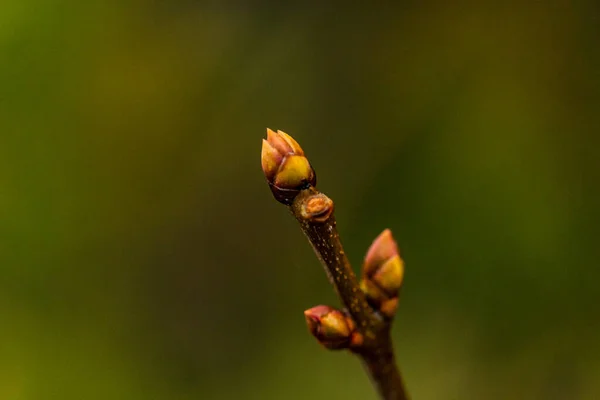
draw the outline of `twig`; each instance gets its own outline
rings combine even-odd
[[[390,333],[391,324],[397,303],[397,297],[403,274],[403,267],[390,232],[386,230],[373,244],[367,255],[363,269],[363,278],[360,284],[355,276],[340,240],[334,216],[334,202],[316,189],[316,176],[298,143],[284,132],[267,130],[268,138],[263,142],[262,161],[263,170],[276,199],[289,207],[315,251],[347,312],[347,317],[331,307],[319,306],[304,312],[311,331],[323,345],[331,349],[347,348],[360,357],[377,391],[383,400],[404,400],[408,399],[400,374],[396,365]]]
[[[375,338],[376,334],[384,325],[381,317],[375,314],[367,302],[365,295],[360,289],[355,275],[343,248],[339,237],[333,212],[334,205],[333,201],[312,187],[300,191],[289,208],[300,224],[302,230],[310,242],[317,256],[323,265],[331,283],[335,288],[342,302],[348,310],[353,319],[367,340]]]

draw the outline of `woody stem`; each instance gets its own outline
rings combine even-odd
[[[390,334],[390,321],[382,318],[380,314],[371,308],[364,294],[360,289],[358,282],[341,243],[333,213],[334,207],[333,201],[313,187],[309,186],[299,192],[289,207],[315,251],[339,297],[351,316],[364,339],[363,345],[354,351],[361,359],[381,397],[385,400],[408,400],[401,377],[396,365]]]

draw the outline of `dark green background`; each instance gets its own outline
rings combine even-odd
[[[355,268],[372,240],[386,226],[394,231],[406,263],[405,285],[393,333],[401,367],[413,399],[596,399],[600,392],[599,228],[600,174],[600,7],[592,2],[517,2],[501,6],[409,1],[396,5],[331,7],[262,2],[3,0],[0,5],[0,400],[376,399],[358,361],[348,354],[323,351],[306,331],[302,310],[318,304],[338,304],[322,270],[293,218],[270,194],[259,166],[260,145],[267,126],[289,132],[302,144],[319,176],[319,188],[335,200],[339,229]]]

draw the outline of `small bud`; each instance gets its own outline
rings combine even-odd
[[[381,265],[394,256],[399,255],[398,247],[389,229],[385,229],[373,242],[368,251],[364,261],[363,268],[365,275],[372,275]]]
[[[300,208],[300,216],[305,220],[315,222],[326,222],[334,211],[334,204],[332,200],[323,193],[318,193],[309,196],[302,201]]]
[[[312,335],[325,347],[331,349],[340,349],[349,347],[353,339],[352,335],[353,325],[341,311],[328,306],[320,305],[307,310],[304,313],[307,325]],[[361,338],[354,338],[355,343]]]
[[[280,131],[275,132],[267,128],[267,139],[263,141],[261,155],[261,163],[263,171],[275,198],[282,203],[289,205],[301,190],[311,185],[316,186],[316,176],[301,147],[293,138],[284,132]]]
[[[390,230],[386,229],[376,238],[367,253],[363,266],[363,277],[360,283],[360,288],[365,294],[370,304],[386,316],[392,318],[396,310],[398,301],[398,292],[402,284],[404,272],[404,265],[399,253],[397,245],[393,238]]]
[[[373,242],[368,251],[363,266],[364,279],[370,281],[385,292],[391,297],[398,291],[402,283],[404,270],[403,262],[400,257],[397,245],[389,229],[385,229]]]

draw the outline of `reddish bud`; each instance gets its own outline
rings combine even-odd
[[[398,247],[389,229],[385,229],[373,242],[368,251],[364,261],[363,268],[365,275],[371,275],[386,261],[394,256],[399,255]]]
[[[261,163],[263,171],[275,198],[282,203],[289,205],[300,191],[309,185],[316,186],[316,176],[301,147],[293,138],[284,132],[280,131],[275,132],[267,128],[267,139],[263,141],[261,156]]]
[[[397,308],[398,298],[398,292],[403,282],[404,270],[404,263],[400,257],[397,245],[389,229],[386,229],[374,240],[367,253],[363,266],[363,277],[360,283],[361,290],[364,292],[370,304],[388,317],[392,318]]]
[[[304,313],[307,325],[312,335],[325,347],[331,349],[340,349],[349,347],[352,340],[352,335],[353,325],[341,311],[328,306],[320,305],[305,311]]]

